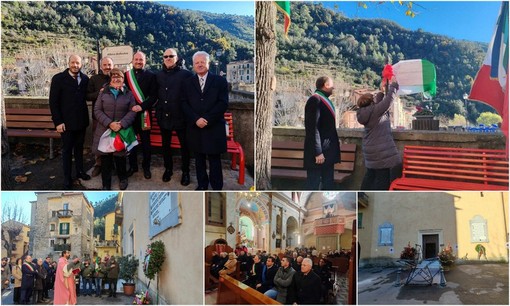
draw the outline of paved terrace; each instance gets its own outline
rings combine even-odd
[[[393,135],[398,149],[402,152],[405,145],[438,146],[449,147],[472,148],[499,149],[505,149],[506,138],[501,132],[495,133],[477,133],[446,131],[399,130],[394,130]],[[359,190],[365,171],[362,152],[362,145],[363,129],[349,129],[339,128],[337,131],[341,143],[353,144],[357,144],[356,162],[353,175],[342,184],[338,185],[338,189],[343,190]],[[284,127],[273,127],[273,140],[304,141],[305,133],[304,128]],[[273,189],[284,190],[298,190],[304,187],[304,182],[290,182],[276,178],[273,183]],[[397,178],[401,173],[401,169],[396,169]]]
[[[395,286],[397,275],[397,268],[360,268],[358,275],[358,304],[363,305],[379,304],[392,305],[415,305],[420,304],[443,305],[468,305],[509,305],[509,289],[508,284],[509,268],[507,263],[476,263],[474,264],[464,264],[455,266],[449,271],[445,272],[446,287],[442,288],[437,284],[430,286]]]

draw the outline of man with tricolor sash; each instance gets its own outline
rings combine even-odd
[[[316,91],[308,100],[305,107],[305,132],[304,155],[304,167],[307,171],[306,190],[318,190],[322,182],[322,190],[330,190],[334,189],[334,164],[340,162],[340,146],[337,131],[336,132],[335,108],[332,102],[329,98],[333,92],[334,88],[333,80],[329,77],[323,76],[316,79]]]
[[[32,263],[32,259],[31,255],[26,255],[22,266],[21,295],[21,304],[30,304],[30,301],[34,287],[34,281],[35,277],[38,273]]]
[[[139,51],[133,55],[132,63],[133,68],[126,72],[125,80],[133,94],[137,103],[132,109],[137,115],[133,126],[136,134],[140,136],[143,156],[142,167],[144,172],[144,176],[147,180],[151,178],[150,163],[151,165],[151,148],[150,139],[151,117],[151,110],[156,101],[157,91],[157,86],[155,78],[155,74],[148,70],[144,69],[146,62],[146,56],[143,52]],[[138,171],[137,149],[139,145],[131,150],[129,157],[129,168],[127,172],[129,177]]]

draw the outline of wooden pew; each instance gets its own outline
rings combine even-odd
[[[222,305],[230,304],[243,305],[280,305],[280,303],[268,297],[254,289],[231,277],[227,275],[228,276],[220,277],[219,286],[217,297],[217,303],[215,304]]]

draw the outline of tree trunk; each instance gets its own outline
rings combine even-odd
[[[256,84],[256,93],[257,97],[256,110],[256,188],[262,190],[267,190],[271,189],[271,151],[273,116],[273,108],[275,59],[276,53],[276,32],[275,28],[276,16],[276,8],[273,1],[256,1],[256,67],[257,71]]]
[[[5,100],[2,98],[0,102],[1,106],[1,114],[2,112],[1,120],[1,124],[2,128],[1,133],[1,177],[2,175],[1,184],[1,190],[13,190],[13,181],[11,177],[10,170],[10,161],[9,163],[10,155],[10,149],[7,137],[6,128],[5,105]]]

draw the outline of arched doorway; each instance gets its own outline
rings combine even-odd
[[[242,243],[247,246],[250,252],[254,252],[260,250],[268,249],[269,245],[268,246],[269,240],[267,234],[269,230],[268,210],[264,203],[260,202],[258,199],[254,200],[249,200],[241,198],[238,203],[239,218],[238,224],[238,243]],[[250,240],[249,237],[253,237]]]
[[[294,217],[290,216],[287,220],[286,235],[286,246],[290,248],[294,248],[298,245],[299,241],[298,240],[299,232],[298,223],[296,219]]]

